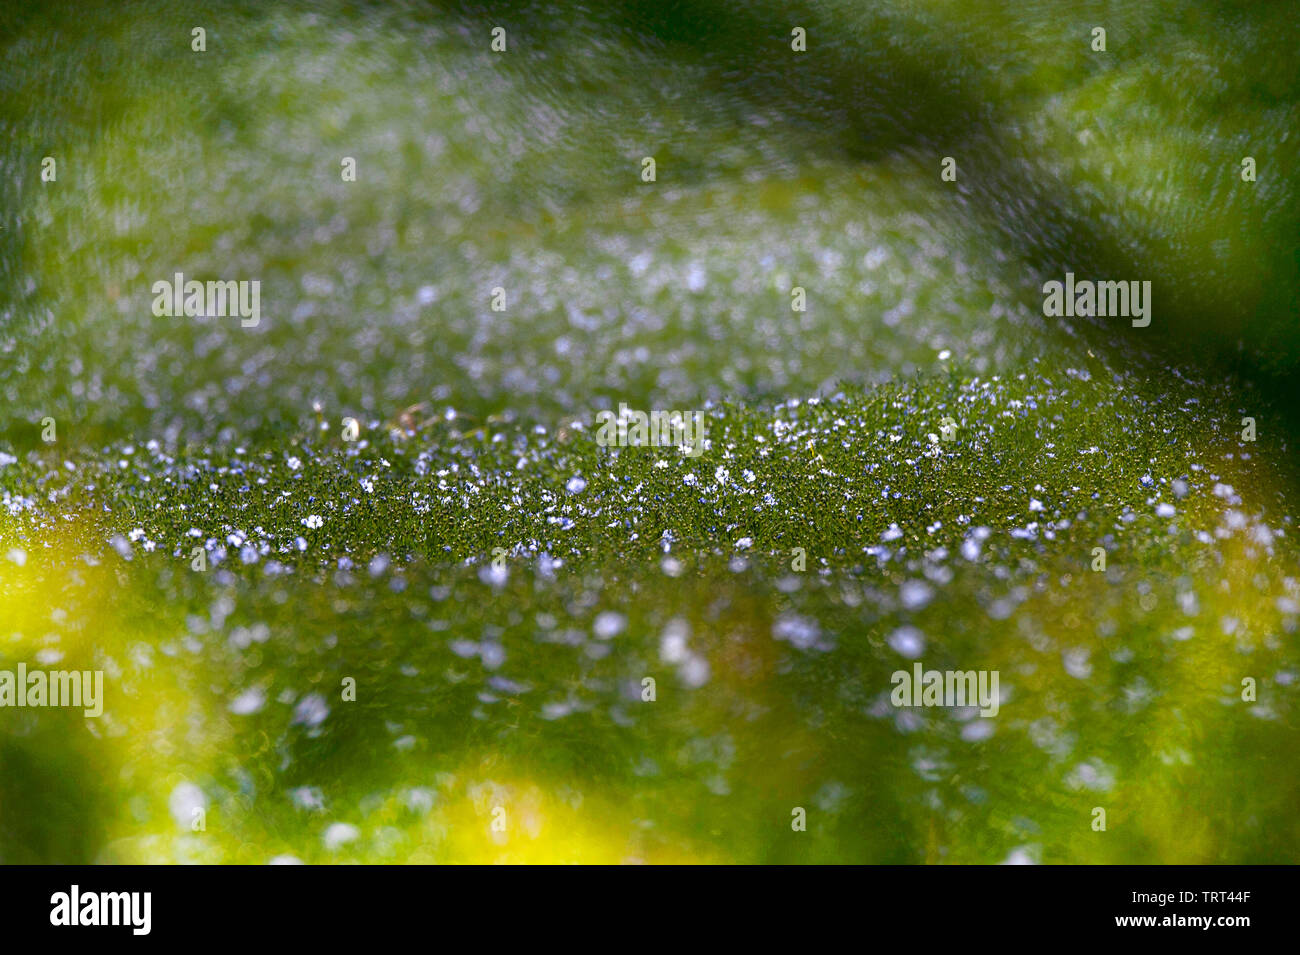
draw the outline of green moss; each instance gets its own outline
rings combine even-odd
[[[510,15],[510,55],[487,53],[488,24],[455,7],[253,5],[17,9],[5,38],[0,240],[0,670],[18,664],[105,669],[105,717],[0,709],[0,858],[5,861],[530,860],[1269,862],[1295,857],[1297,563],[1290,417],[1276,379],[1294,366],[1294,172],[1284,133],[1295,126],[1294,26],[1277,5],[1036,6],[835,4],[786,10],[627,3],[578,16],[531,6]],[[1157,282],[1152,327],[1044,319],[1040,284],[1065,272]],[[918,649],[927,669],[997,669],[1005,695],[998,716],[890,705],[891,677]],[[150,285],[173,275],[262,281],[262,324],[153,317]],[[696,459],[671,448],[600,448],[595,414],[624,402],[636,409],[705,410],[709,445]],[[805,61],[787,53],[792,17],[810,28]],[[1109,25],[1106,58],[1087,47],[1093,22]],[[209,53],[189,53],[189,28],[207,22]],[[1246,149],[1260,162],[1254,185],[1236,175]],[[39,182],[41,156],[58,156],[58,182]],[[640,182],[641,157],[657,158],[658,182]],[[938,178],[945,155],[958,159],[958,183]],[[360,441],[342,440],[343,417],[361,420]],[[342,156],[358,159],[357,183],[338,176]]]

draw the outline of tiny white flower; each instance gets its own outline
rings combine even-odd
[[[609,640],[621,633],[626,626],[627,621],[625,616],[617,612],[608,611],[597,614],[593,627],[596,637],[601,640]]]
[[[356,840],[360,837],[360,831],[354,826],[344,823],[335,822],[329,826],[323,836],[323,843],[328,851],[337,851],[347,844]]]

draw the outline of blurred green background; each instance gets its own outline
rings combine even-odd
[[[1300,371],[1297,21],[1290,3],[665,3],[559,4],[9,3],[0,19],[0,666],[104,668],[109,698],[101,721],[60,710],[0,710],[0,862],[439,861],[1286,862],[1300,849],[1297,820],[1295,375]],[[919,656],[928,668],[998,669],[1005,696],[999,717],[889,706],[890,674]],[[711,447],[696,461],[659,448],[598,449],[594,415],[621,402],[643,409],[708,409]],[[1153,282],[1152,325],[1043,318],[1042,284],[1064,276]],[[261,280],[261,322],[154,317],[151,285],[180,271],[193,278]],[[343,416],[362,422],[362,441],[342,441]],[[56,157],[58,180],[40,181],[42,157]],[[790,50],[793,27],[807,29],[808,52]]]

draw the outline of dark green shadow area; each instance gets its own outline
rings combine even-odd
[[[119,809],[108,781],[112,776],[104,749],[88,732],[79,712],[49,711],[21,713],[6,709],[0,732],[0,864],[91,864],[102,848],[106,820]]]

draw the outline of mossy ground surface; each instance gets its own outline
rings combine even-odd
[[[0,20],[0,400],[0,665],[105,671],[105,714],[0,709],[0,862],[522,861],[1287,862],[1300,853],[1300,569],[1288,376],[1295,366],[1297,27],[1284,4],[981,4],[645,5],[630,1],[596,12],[529,4],[491,15],[432,4],[19,6]],[[1071,269],[1090,278],[1154,281],[1152,325],[1044,318],[1041,285]],[[154,317],[151,284],[180,271],[201,279],[260,279],[262,319]],[[699,457],[671,448],[597,446],[596,412],[618,407],[704,411],[708,439]],[[924,667],[1000,672],[1000,712],[891,706],[892,672]],[[809,26],[809,52],[789,51],[790,27]],[[1108,53],[1089,50],[1092,26],[1108,26]],[[495,24],[507,26],[508,53],[488,51]],[[1241,155],[1257,158],[1258,181],[1240,180]],[[57,181],[39,181],[44,155],[58,158]],[[190,51],[192,27],[207,28],[207,53]],[[657,158],[657,182],[641,182],[641,157]],[[958,159],[957,183],[938,177],[946,155]],[[791,287],[807,290],[807,312],[791,311]],[[357,182],[340,178],[341,157],[357,159]]]

